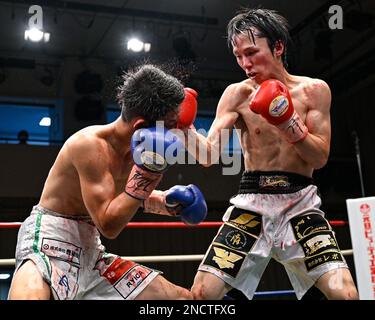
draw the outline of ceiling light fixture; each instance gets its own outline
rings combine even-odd
[[[131,38],[127,43],[127,50],[135,52],[142,52],[140,51],[149,52],[151,49],[151,43],[144,42],[140,40],[137,38]]]
[[[28,40],[34,42],[39,42],[43,40],[43,42],[49,42],[50,38],[50,33],[46,32],[44,32],[36,28],[33,28],[25,30],[24,37],[25,40]]]

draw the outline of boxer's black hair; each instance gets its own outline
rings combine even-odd
[[[123,84],[118,87],[117,94],[117,100],[121,107],[121,116],[124,121],[129,122],[134,118],[140,116],[144,118],[147,126],[154,126],[157,121],[176,122],[177,118],[178,108],[184,98],[184,86],[177,78],[165,72],[158,66],[151,64],[145,64],[125,72],[122,76]],[[175,123],[168,123],[166,127],[174,127]]]
[[[227,26],[227,42],[229,47],[235,45],[235,39],[238,34],[247,34],[251,40],[255,43],[255,36],[262,38],[266,38],[269,47],[272,53],[278,41],[284,44],[284,51],[281,56],[284,67],[287,67],[287,46],[290,39],[288,20],[273,10],[259,8],[255,9],[243,8],[237,14],[237,15],[230,20]]]

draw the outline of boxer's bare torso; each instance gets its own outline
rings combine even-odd
[[[289,74],[280,61],[276,59],[270,50],[266,38],[256,38],[255,45],[246,34],[236,37],[236,42],[233,48],[233,52],[239,64],[249,78],[241,82],[229,85],[224,92],[218,104],[215,119],[211,127],[206,142],[210,150],[223,149],[222,137],[223,129],[230,129],[235,127],[239,136],[244,158],[245,170],[256,170],[271,171],[276,170],[292,172],[311,177],[313,170],[323,166],[328,158],[330,143],[330,114],[331,94],[328,85],[322,80],[299,76]],[[293,144],[288,142],[277,127],[269,123],[261,116],[250,110],[249,105],[259,84],[268,79],[276,79],[284,83],[288,89],[295,109],[308,129],[308,134],[305,140]]]
[[[44,186],[40,201],[41,206],[65,215],[89,215],[82,193],[82,183],[90,183],[91,176],[94,184],[98,175],[102,176],[106,182],[105,185],[97,186],[110,193],[112,199],[124,191],[124,187],[132,166],[132,161],[129,144],[131,135],[121,134],[122,142],[119,141],[119,136],[113,123],[100,126],[92,126],[81,130],[68,139],[60,151],[50,171]],[[121,119],[117,119],[117,125],[122,126]]]
[[[223,113],[227,110],[233,110],[239,115],[234,124],[239,136],[244,158],[245,170],[252,170],[271,171],[275,170],[293,172],[307,176],[311,176],[314,169],[312,165],[299,156],[293,145],[288,142],[280,133],[278,128],[270,124],[261,116],[254,113],[249,110],[249,103],[257,85],[252,80],[248,79],[242,82],[233,85],[228,90],[227,97],[223,97]],[[316,100],[314,96],[318,94],[319,87],[325,85],[318,80],[305,77],[294,76],[290,76],[289,89],[295,110],[300,116],[305,123],[308,113],[321,113],[315,108]],[[318,126],[312,119],[308,119],[307,127],[310,127],[310,132],[314,130],[313,126]],[[232,99],[233,95],[239,97],[239,99]],[[328,130],[325,137],[329,141]],[[227,104],[225,100],[229,100]]]

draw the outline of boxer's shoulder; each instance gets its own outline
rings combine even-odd
[[[326,101],[330,101],[331,97],[331,93],[330,89],[328,85],[324,80],[313,78],[308,78],[308,80],[304,83],[303,87],[303,91],[305,95],[309,100],[317,102],[322,100]]]
[[[251,95],[256,89],[256,84],[252,81],[248,79],[237,83],[230,84],[226,89],[223,96],[225,97],[227,101],[229,101],[231,106],[237,107],[242,106],[245,102],[247,103]]]
[[[109,143],[107,138],[101,134],[100,130],[90,127],[81,130],[72,135],[66,142],[64,148],[65,146],[67,152],[70,156],[79,155],[84,155],[87,157],[91,155],[101,155],[105,154],[108,150]]]
[[[328,85],[324,80],[316,78],[313,78],[305,76],[293,76],[294,89],[298,89],[302,90],[306,93],[314,93],[315,91],[324,90],[329,90],[329,86]]]
[[[227,89],[228,90],[240,96],[247,96],[256,90],[257,86],[257,85],[254,81],[250,79],[247,79],[240,82],[234,83],[228,86]]]

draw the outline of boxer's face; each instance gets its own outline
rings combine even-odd
[[[172,129],[177,127],[178,115],[178,109],[171,111],[167,113],[163,120],[164,122],[164,126],[168,129]]]
[[[259,38],[256,34],[256,29],[253,33],[255,42],[253,42],[253,39],[250,34],[241,34],[236,36],[233,42],[233,52],[239,65],[245,72],[248,77],[258,83],[260,83],[267,79],[271,78],[274,70],[279,60],[272,53],[268,45],[266,38]]]
[[[173,129],[177,127],[178,115],[178,109],[175,110],[171,111],[170,111],[166,114],[164,118],[157,120],[157,122],[162,122],[161,125],[168,129]],[[149,123],[142,117],[137,117],[133,119],[132,118],[131,125],[133,127],[134,131],[141,128],[145,128],[156,125],[156,123]]]

